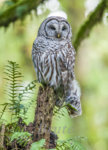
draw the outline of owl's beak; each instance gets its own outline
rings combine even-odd
[[[59,33],[57,33],[57,38],[60,38],[61,36],[61,34]]]

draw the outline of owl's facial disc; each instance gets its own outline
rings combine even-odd
[[[59,22],[56,20],[51,20],[48,22],[47,23],[45,27],[46,35],[50,38],[63,39],[67,37],[69,33],[69,26],[66,22],[62,21],[63,22]]]

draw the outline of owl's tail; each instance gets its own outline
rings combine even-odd
[[[75,80],[71,80],[68,82],[68,86],[65,88],[68,88],[64,91],[66,91],[65,94],[65,101],[68,112],[71,117],[73,117],[80,116],[82,113],[81,104],[80,99],[81,93],[80,88],[77,81]]]

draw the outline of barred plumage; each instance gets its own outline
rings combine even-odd
[[[50,17],[45,20],[41,25],[39,29],[38,35],[35,41],[34,42],[32,50],[32,57],[37,77],[39,81],[39,82],[43,82],[49,85],[54,87],[56,89],[59,87],[64,89],[64,98],[65,102],[70,104],[70,105],[76,109],[77,110],[73,110],[69,108],[69,112],[70,112],[72,116],[80,115],[81,113],[80,94],[80,89],[75,79],[74,71],[75,57],[75,51],[71,43],[71,28],[67,21],[63,18],[59,17]]]

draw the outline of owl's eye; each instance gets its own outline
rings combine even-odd
[[[66,26],[63,26],[62,31],[65,31],[66,30]]]
[[[51,25],[51,26],[48,27],[52,30],[56,30],[56,28],[55,27]]]

